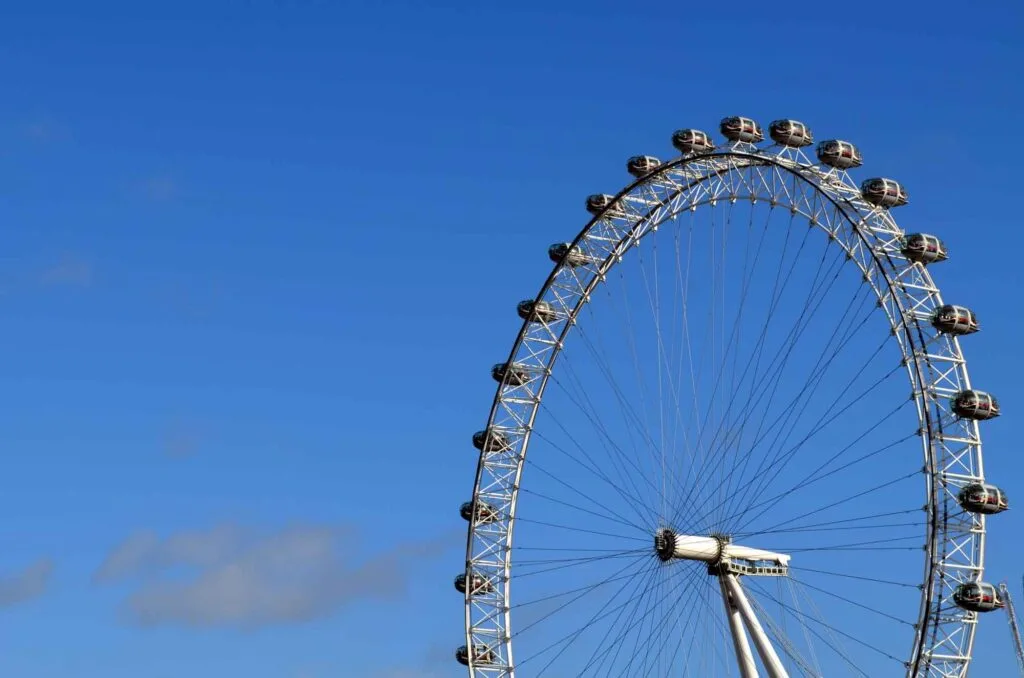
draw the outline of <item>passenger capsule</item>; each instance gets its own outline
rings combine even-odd
[[[720,123],[720,132],[727,139],[732,142],[738,142],[755,143],[763,141],[764,136],[760,125],[755,121],[749,118],[737,116],[723,118]]]
[[[820,162],[825,165],[843,170],[862,166],[862,157],[858,148],[850,142],[839,140],[826,140],[817,145],[816,154]]]
[[[597,216],[603,212],[614,203],[615,197],[609,194],[594,194],[587,197],[586,202],[586,210],[592,215]]]
[[[698,153],[706,153],[714,151],[716,147],[710,136],[704,131],[693,129],[682,129],[674,132],[672,136],[672,145],[683,154]]]
[[[500,363],[493,366],[491,372],[492,378],[499,383],[505,383],[515,386],[521,386],[527,383],[530,379],[530,372],[520,365],[504,363]]]
[[[973,513],[992,515],[1008,510],[1008,499],[1005,493],[999,488],[993,485],[973,483],[963,487],[958,494],[958,501],[964,510]]]
[[[657,158],[653,156],[632,156],[627,163],[627,171],[635,177],[640,178],[648,174],[656,169],[661,165],[661,161]]]
[[[489,453],[505,451],[511,446],[511,442],[506,434],[499,430],[492,428],[478,431],[473,434],[472,439],[473,446],[478,450]]]
[[[494,663],[495,657],[493,650],[485,645],[481,644],[474,646],[473,659],[475,665],[489,665]],[[460,646],[455,653],[456,660],[463,665],[469,666],[469,649],[465,646]]]
[[[470,595],[476,595],[494,592],[494,586],[488,579],[479,574],[475,574],[471,577],[473,585]],[[455,589],[461,593],[465,594],[467,589],[467,576],[463,573],[455,577],[454,582]]]
[[[988,612],[1003,608],[1006,604],[999,596],[995,586],[985,582],[972,582],[959,585],[954,591],[953,596],[954,603],[963,609],[975,612]]]
[[[564,263],[569,266],[574,268],[589,263],[590,259],[577,247],[573,247],[568,243],[557,243],[550,246],[548,250],[548,255],[550,259],[556,263]]]
[[[517,313],[520,318],[533,322],[539,322],[550,323],[557,319],[557,313],[549,302],[542,300],[538,301],[530,300],[522,300],[517,306]]]
[[[483,523],[492,523],[498,521],[498,512],[493,506],[479,501],[475,503],[477,507],[476,514],[476,522]],[[473,522],[473,510],[474,502],[470,501],[460,505],[460,516],[468,522]]]
[[[956,415],[964,419],[983,420],[992,419],[1000,415],[1000,409],[998,401],[989,393],[972,389],[961,391],[955,395],[952,402],[952,408]]]
[[[926,264],[944,261],[949,257],[944,243],[936,236],[922,233],[908,234],[902,241],[901,253],[910,261]]]
[[[865,180],[861,185],[861,195],[865,201],[878,207],[887,208],[902,206],[908,204],[908,195],[904,187],[895,180],[880,177]]]
[[[813,144],[813,136],[807,125],[801,122],[794,120],[777,120],[770,123],[769,130],[770,136],[776,143],[790,147],[800,148]]]
[[[973,311],[965,307],[946,304],[936,309],[932,319],[932,325],[938,330],[943,333],[959,336],[969,335],[979,331],[980,327],[976,316]]]

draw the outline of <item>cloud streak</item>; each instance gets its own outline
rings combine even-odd
[[[63,255],[57,262],[43,271],[41,277],[43,283],[48,285],[89,286],[93,280],[93,269],[91,263],[78,255],[68,253]]]
[[[138,579],[142,582],[124,601],[120,612],[127,623],[145,627],[164,626],[256,628],[273,625],[301,623],[325,617],[354,602],[366,600],[392,600],[401,598],[407,590],[409,569],[417,559],[439,553],[455,543],[451,535],[421,542],[403,543],[400,548],[362,559],[356,557],[352,530],[339,526],[297,525],[271,533],[259,533],[232,525],[221,525],[205,531],[181,532],[162,539],[150,531],[133,535],[112,551],[94,575],[98,584]]]
[[[0,607],[8,607],[37,598],[45,593],[50,583],[54,567],[52,561],[45,559],[40,559],[15,574],[0,578]]]

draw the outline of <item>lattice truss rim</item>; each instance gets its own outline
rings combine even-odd
[[[682,212],[729,200],[762,200],[801,216],[841,246],[874,292],[903,355],[920,424],[929,526],[921,608],[912,652],[907,662],[907,676],[964,677],[969,666],[978,613],[959,609],[951,597],[958,584],[982,580],[985,533],[985,516],[962,511],[957,501],[957,489],[970,482],[984,482],[979,422],[954,416],[949,396],[972,386],[957,336],[939,333],[930,322],[934,312],[944,301],[926,266],[910,261],[900,252],[903,233],[888,210],[867,203],[846,171],[822,168],[809,161],[801,151],[784,147],[762,149],[738,142],[725,151],[679,156],[623,189],[603,212],[591,220],[570,245],[588,258],[578,267],[558,262],[534,300],[550,303],[557,317],[549,321],[523,323],[507,361],[527,369],[528,379],[520,385],[506,377],[497,389],[486,430],[501,432],[510,442],[506,450],[481,452],[472,497],[497,509],[498,520],[483,523],[474,512],[467,541],[466,576],[483,576],[494,584],[485,591],[468,586],[465,595],[467,648],[487,646],[491,664],[476,663],[470,651],[470,675],[511,678],[515,673],[510,634],[511,542],[519,483],[531,429],[550,374],[570,327],[608,271],[643,237]]]

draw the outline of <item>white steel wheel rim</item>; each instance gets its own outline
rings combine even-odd
[[[910,676],[964,676],[969,665],[977,614],[958,608],[951,599],[958,584],[982,580],[985,517],[962,511],[955,497],[960,486],[984,479],[978,422],[950,418],[949,396],[971,386],[957,337],[939,333],[931,324],[932,314],[944,302],[927,269],[901,255],[902,232],[888,211],[868,204],[845,172],[816,166],[801,151],[780,146],[764,150],[739,142],[724,152],[684,156],[657,168],[619,193],[610,207],[591,220],[571,244],[592,258],[588,263],[573,268],[564,262],[557,264],[535,299],[549,304],[559,316],[550,322],[524,322],[507,361],[527,369],[528,379],[520,385],[507,378],[498,387],[486,428],[504,432],[510,444],[506,450],[480,453],[472,500],[496,508],[496,521],[471,520],[467,542],[466,577],[481,576],[497,584],[487,591],[465,590],[466,646],[487,649],[486,662],[469,652],[470,675],[512,676],[516,674],[513,619],[509,609],[515,578],[512,568],[513,527],[527,448],[544,393],[567,334],[598,286],[620,260],[658,226],[682,213],[722,201],[756,199],[791,210],[836,242],[847,254],[877,298],[905,360],[921,435],[928,525],[920,610],[905,665]]]

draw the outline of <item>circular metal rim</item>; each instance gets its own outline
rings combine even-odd
[[[949,471],[953,459],[970,473],[956,477],[984,482],[981,442],[977,421],[962,423],[968,435],[955,441],[962,451],[954,453],[944,432],[941,396],[951,390],[942,383],[970,389],[969,377],[957,337],[930,331],[930,313],[944,302],[926,266],[905,260],[896,244],[904,234],[886,210],[865,202],[845,170],[819,168],[797,149],[776,146],[773,153],[739,141],[726,150],[681,156],[627,185],[603,212],[593,217],[570,244],[576,249],[595,229],[615,222],[617,210],[625,214],[623,234],[602,261],[589,262],[591,277],[578,301],[561,320],[561,331],[550,334],[552,346],[542,370],[523,386],[529,399],[505,397],[507,382],[498,385],[487,424],[491,428],[504,402],[527,403],[528,416],[518,423],[518,438],[510,450],[513,463],[506,508],[500,520],[505,543],[489,540],[500,545],[500,553],[478,554],[474,548],[485,525],[471,519],[467,535],[466,574],[486,559],[500,571],[501,585],[496,587],[491,611],[477,616],[494,622],[490,628],[474,621],[474,611],[486,609],[488,601],[465,593],[465,626],[467,647],[482,644],[504,651],[501,663],[476,666],[470,651],[469,675],[514,676],[510,629],[511,548],[519,483],[533,423],[563,340],[594,289],[622,255],[644,236],[642,229],[675,217],[682,209],[667,211],[657,223],[652,218],[685,191],[733,172],[763,168],[786,172],[831,206],[854,241],[853,248],[840,241],[878,297],[902,351],[917,407],[924,456],[929,533],[927,538],[920,612],[910,659],[906,663],[908,676],[964,676],[969,665],[977,615],[945,604],[952,587],[963,581],[980,581],[984,568],[985,516],[967,514],[967,525],[950,535],[945,510],[950,504]],[[628,202],[635,192],[657,196],[657,186],[680,188],[668,198],[648,202],[646,212],[636,211]],[[567,263],[558,262],[534,299],[547,301]],[[535,323],[524,320],[507,360],[514,363]],[[817,213],[812,215],[765,192],[757,197],[802,214],[811,226],[820,226]],[[477,499],[491,455],[481,451],[473,488],[473,501]],[[687,185],[672,180],[673,173],[685,175],[691,165],[711,169]],[[958,566],[958,576],[951,580],[946,558],[952,553],[968,554],[970,563]],[[910,271],[919,289],[912,292],[903,276]],[[931,352],[927,346],[938,341],[944,344],[944,354]],[[878,282],[870,280],[870,273],[880,274]],[[717,200],[736,199],[726,194]]]

